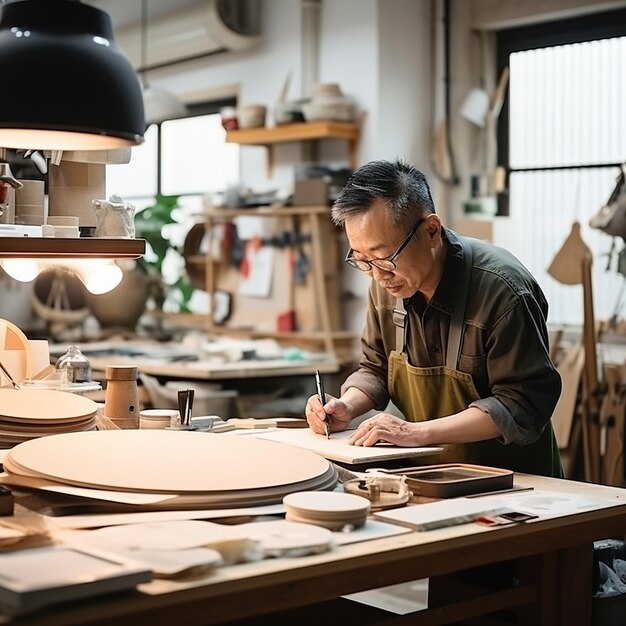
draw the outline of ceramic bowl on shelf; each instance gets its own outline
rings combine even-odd
[[[274,119],[276,124],[278,125],[302,122],[304,121],[303,106],[303,101],[296,100],[294,101],[280,101],[275,104],[274,109]]]
[[[265,122],[267,110],[267,107],[263,105],[243,105],[237,111],[237,115],[238,125],[240,129],[263,127],[265,126]]]
[[[306,121],[317,121],[326,120],[352,122],[356,120],[356,114],[354,104],[350,102],[347,102],[343,100],[316,100],[304,105],[303,110]]]
[[[344,95],[341,91],[338,84],[334,83],[318,84],[313,91],[312,97],[310,101],[302,105],[302,110],[307,121],[317,121],[326,120],[352,122],[356,120],[356,107],[352,99]]]

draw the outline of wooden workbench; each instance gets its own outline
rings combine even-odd
[[[168,344],[157,344],[145,342],[100,342],[96,344],[86,344],[80,347],[90,363],[93,372],[104,372],[107,366],[114,364],[127,364],[137,366],[139,371],[154,376],[166,378],[183,378],[189,380],[218,380],[313,375],[316,369],[325,374],[337,373],[341,367],[337,359],[330,357],[318,360],[302,361],[282,359],[252,360],[244,360],[223,363],[206,360],[185,359],[184,355],[176,355],[171,358],[160,356],[152,356],[148,353],[133,355],[123,354],[124,349],[154,349],[156,354],[162,353]],[[63,353],[65,346],[61,347],[52,344],[50,354]],[[193,357],[193,351],[187,348],[186,352]]]
[[[220,568],[205,580],[176,592],[154,595],[139,591],[46,609],[41,614],[23,617],[15,623],[24,626],[129,626],[138,624],[198,626],[240,620],[248,625],[252,617],[288,609],[302,608],[296,621],[282,622],[270,620],[266,623],[314,623],[319,620],[331,624],[339,623],[337,613],[326,614],[326,608],[341,595],[426,577],[437,577],[468,568],[518,558],[524,574],[519,585],[480,597],[473,594],[444,606],[405,616],[386,614],[384,621],[367,623],[442,624],[494,610],[518,605],[527,607],[523,624],[563,625],[572,626],[589,624],[591,619],[592,549],[594,540],[623,535],[626,528],[626,490],[518,474],[516,484],[603,500],[609,507],[493,529],[471,524],[423,532],[412,532],[394,537],[341,546],[327,553],[303,557],[274,559]]]

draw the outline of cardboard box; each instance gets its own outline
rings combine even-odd
[[[327,181],[321,178],[315,178],[311,179],[304,179],[296,180],[294,188],[294,197],[293,202],[294,206],[305,206],[324,205],[328,204],[328,191],[329,185]]]
[[[91,200],[105,198],[105,164],[82,163],[62,161],[59,166],[51,166],[49,172],[49,216],[79,216],[79,227],[95,227],[97,223],[96,215]]]

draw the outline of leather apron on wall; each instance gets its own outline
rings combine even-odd
[[[388,378],[388,387],[392,401],[400,410],[408,421],[415,422],[439,418],[463,411],[474,401],[480,398],[470,374],[459,371],[458,367],[472,264],[472,251],[468,243],[462,239],[463,251],[463,271],[457,301],[451,320],[447,345],[445,366],[427,367],[416,367],[409,363],[406,351],[406,340],[408,332],[408,320],[402,299],[397,300],[394,316],[396,327],[396,349],[389,355]],[[559,453],[551,422],[548,423],[538,441],[533,444],[522,446],[513,444],[503,445],[494,439],[471,443],[446,445],[443,454],[425,457],[416,461],[431,464],[439,463],[462,462],[479,464],[548,476],[562,476]]]

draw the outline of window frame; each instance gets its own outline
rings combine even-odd
[[[185,119],[193,117],[216,114],[224,107],[236,107],[236,97],[230,97],[221,99],[187,104],[187,114],[171,119]],[[157,184],[156,195],[162,195],[162,123],[169,120],[164,120],[155,124],[157,128]],[[180,196],[186,196],[197,195],[197,192],[176,194]]]
[[[496,77],[500,76],[505,67],[508,67],[510,54],[529,50],[626,36],[626,8],[617,10],[594,13],[573,18],[558,20],[501,30],[496,33]],[[512,168],[510,164],[509,151],[509,98],[505,97],[498,122],[497,131],[497,165],[503,167],[506,173],[507,187],[511,172],[562,170],[592,168],[619,167],[621,162],[593,163],[581,163],[568,165]],[[508,194],[498,194],[498,215],[509,215]]]

